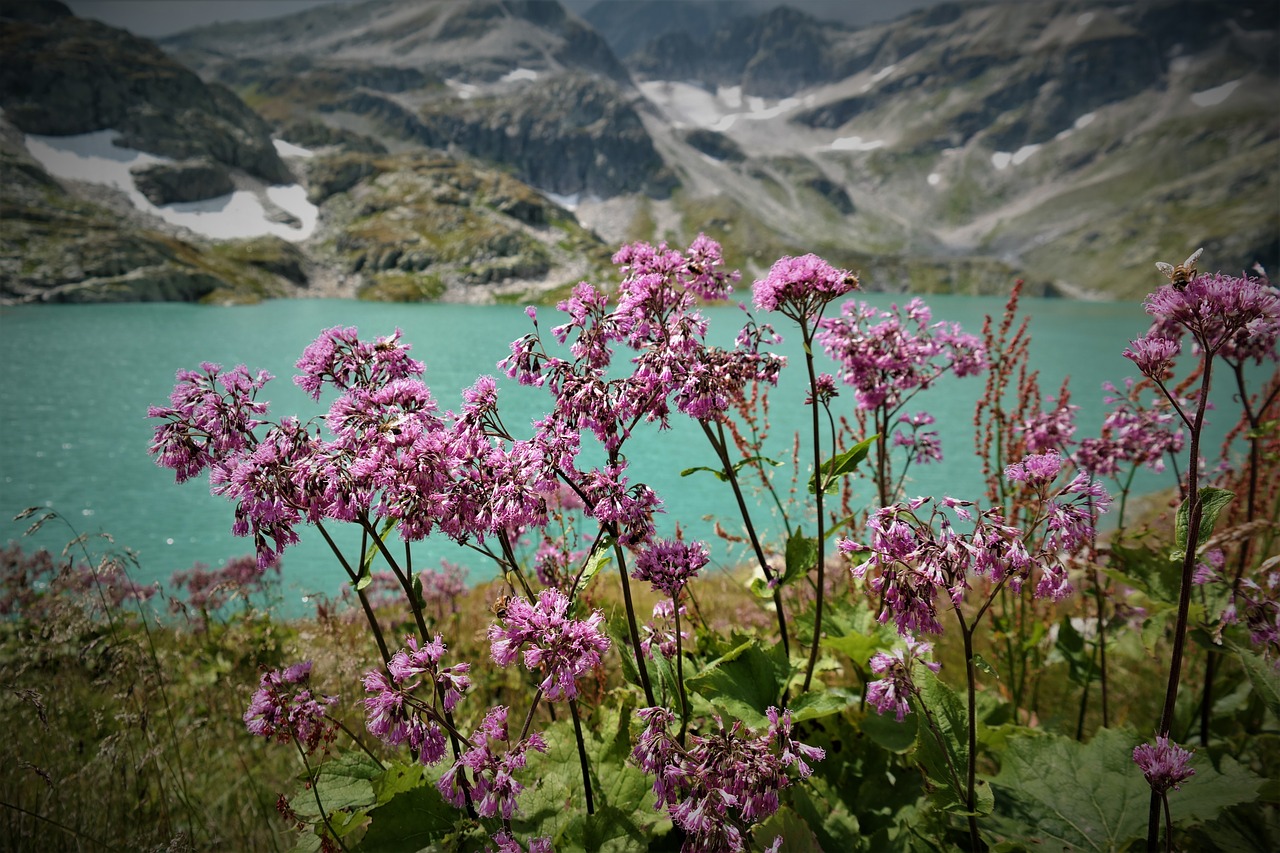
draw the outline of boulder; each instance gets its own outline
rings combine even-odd
[[[147,164],[131,168],[138,190],[156,206],[176,203],[201,201],[229,194],[233,191],[234,185],[228,172],[219,164],[207,158]]]

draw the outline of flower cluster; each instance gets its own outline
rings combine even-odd
[[[774,263],[765,279],[756,281],[753,286],[753,301],[758,310],[771,312],[776,311],[796,320],[814,315],[820,307],[859,287],[858,277],[846,270],[837,269],[816,255],[807,254],[800,257],[785,256]]]
[[[1183,288],[1167,285],[1150,294],[1144,304],[1145,311],[1154,318],[1152,327],[1144,337],[1134,340],[1124,353],[1146,377],[1162,382],[1171,374],[1173,360],[1181,350],[1181,337],[1189,334],[1196,350],[1211,357],[1218,356],[1236,365],[1251,361],[1258,364],[1280,358],[1276,343],[1280,337],[1280,294],[1273,285],[1256,278],[1226,276],[1216,273],[1196,277]]]
[[[174,469],[178,483],[195,477],[208,467],[244,449],[250,444],[252,431],[263,423],[259,418],[267,412],[267,405],[256,400],[256,394],[273,377],[263,370],[252,377],[243,364],[225,373],[219,364],[201,363],[200,371],[178,370],[176,386],[170,396],[170,406],[149,406],[148,417],[162,419],[163,423],[154,429],[154,438],[149,450],[160,466]]]
[[[304,661],[280,670],[271,670],[262,675],[259,688],[253,695],[243,717],[247,730],[254,735],[275,739],[283,743],[295,741],[308,752],[313,752],[322,744],[331,743],[335,736],[336,727],[327,714],[327,708],[337,702],[337,696],[315,696],[309,688],[312,661]]]
[[[211,570],[204,564],[198,563],[189,569],[174,572],[169,582],[175,590],[185,590],[185,601],[174,599],[171,603],[171,610],[176,612],[191,608],[203,613],[217,612],[234,598],[246,598],[264,590],[266,577],[253,556],[244,556],[228,560],[221,569]],[[278,575],[281,569],[278,564],[273,567]]]
[[[670,659],[675,656],[680,646],[675,630],[675,616],[677,611],[671,598],[663,598],[656,602],[653,608],[651,621],[641,627],[645,634],[641,641],[641,651],[647,655],[653,655],[655,648],[665,658]],[[678,634],[681,642],[688,639],[688,633],[682,629]],[[680,605],[677,612],[683,617],[687,612],[686,606]]]
[[[1060,600],[1072,592],[1063,559],[1084,547],[1092,537],[1097,514],[1107,509],[1107,492],[1082,473],[1052,494],[1048,488],[1062,464],[1058,454],[1031,455],[1005,470],[1007,478],[1033,486],[1038,499],[1035,516],[1025,531],[1006,522],[999,507],[975,515],[969,508],[973,503],[946,498],[934,505],[927,519],[921,519],[916,512],[932,499],[920,498],[878,509],[866,523],[872,534],[869,546],[845,539],[838,546],[845,553],[869,552],[869,557],[851,569],[855,578],[866,581],[871,590],[882,597],[884,605],[879,618],[884,623],[892,619],[903,636],[919,632],[939,634],[943,631],[938,615],[939,597],[958,607],[975,577],[983,577],[997,585],[1007,583],[1016,593],[1034,574],[1040,575],[1034,590],[1036,597]],[[963,534],[955,528],[943,508],[964,522],[974,522],[972,531]]]
[[[867,685],[867,702],[882,715],[892,710],[899,723],[911,712],[909,698],[917,692],[912,673],[913,667],[917,662],[936,673],[941,668],[939,663],[925,659],[932,651],[932,644],[924,641],[917,641],[912,635],[906,634],[903,645],[889,653],[877,651],[868,662],[871,671],[883,677]]]
[[[1159,794],[1163,794],[1170,790],[1178,790],[1185,781],[1195,774],[1196,770],[1188,765],[1193,753],[1170,741],[1167,736],[1156,736],[1154,744],[1144,742],[1133,750],[1133,759],[1141,770],[1152,789]]]
[[[655,590],[663,593],[676,601],[684,588],[709,561],[709,552],[702,542],[688,542],[673,539],[654,542],[638,555],[632,575],[636,580],[649,582]]]
[[[446,714],[450,713],[470,686],[470,664],[465,662],[442,668],[440,664],[447,649],[440,636],[436,635],[432,642],[420,646],[414,637],[406,637],[406,648],[395,652],[384,669],[371,670],[364,676],[366,727],[370,733],[389,745],[398,746],[407,743],[423,764],[434,765],[445,757],[446,739],[439,723],[439,707]],[[416,697],[413,692],[424,681],[432,686],[432,697],[430,703]]]
[[[941,322],[930,325],[931,313],[920,299],[913,299],[902,309],[895,305],[883,313],[865,302],[845,302],[840,317],[823,319],[817,338],[826,353],[840,365],[840,378],[855,389],[857,405],[865,411],[882,407],[894,411],[916,392],[930,386],[947,372],[959,377],[979,374],[986,366],[985,350],[977,337],[962,332],[958,325]]]
[[[335,327],[323,332],[314,342],[307,346],[295,366],[302,372],[293,382],[318,401],[325,385],[330,384],[341,390],[377,387],[393,381],[424,374],[424,365],[408,356],[409,346],[400,343],[401,330],[397,329],[392,335],[380,337],[371,342],[359,340],[356,327]]]
[[[898,423],[906,424],[911,432],[901,429],[895,431],[893,437],[893,445],[907,448],[910,460],[918,464],[928,464],[932,462],[941,462],[943,458],[939,433],[935,430],[922,429],[935,423],[935,418],[927,412],[920,412],[913,415],[901,415]]]
[[[1113,383],[1106,383],[1103,389],[1110,393],[1105,399],[1106,404],[1113,407],[1104,418],[1099,436],[1083,439],[1074,455],[1076,465],[1098,476],[1115,476],[1121,473],[1121,464],[1134,466],[1143,465],[1156,472],[1163,472],[1165,456],[1180,453],[1184,443],[1184,433],[1176,424],[1176,416],[1160,397],[1152,406],[1144,406],[1140,399],[1140,386],[1131,379],[1126,379],[1124,393],[1120,392]]]
[[[601,629],[604,617],[601,611],[595,611],[584,621],[566,617],[571,601],[556,588],[541,591],[535,604],[518,597],[509,602],[500,624],[491,625],[488,632],[493,660],[501,666],[509,666],[523,649],[523,663],[530,671],[545,673],[539,686],[548,700],[555,701],[575,698],[578,694],[575,679],[600,665],[601,657],[610,648],[610,639]]]
[[[1023,439],[1027,452],[1037,454],[1053,451],[1065,453],[1072,442],[1076,427],[1074,419],[1079,406],[1070,404],[1064,382],[1064,389],[1053,408],[1049,410],[1035,413],[1027,417],[1017,428]]]
[[[499,817],[508,822],[517,810],[516,799],[524,787],[515,777],[516,772],[526,767],[528,750],[546,752],[547,746],[541,735],[535,731],[512,745],[507,724],[508,710],[507,706],[497,706],[490,709],[469,741],[471,745],[439,779],[437,787],[445,799],[457,808],[465,807],[469,788],[471,801],[478,815],[487,818]],[[500,743],[506,748],[499,752],[494,750]],[[469,782],[464,771],[470,771]]]
[[[645,772],[654,776],[655,809],[665,810],[686,835],[683,852],[746,851],[750,839],[741,831],[768,818],[779,809],[779,792],[792,784],[787,770],[793,766],[802,779],[813,773],[809,763],[824,759],[824,750],[799,742],[793,738],[790,713],[768,708],[769,730],[758,736],[738,721],[727,727],[717,716],[714,727],[706,736],[691,735],[687,749],[667,732],[675,716],[664,708],[654,707],[636,712],[645,725],[631,756]]]

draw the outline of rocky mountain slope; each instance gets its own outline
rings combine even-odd
[[[5,187],[0,216],[0,301],[96,301],[170,299],[230,302],[294,295],[343,295],[374,299],[487,301],[524,297],[564,287],[608,264],[603,244],[568,213],[513,177],[422,146],[432,143],[443,149],[457,127],[413,120],[417,141],[394,147],[413,150],[397,155],[371,136],[323,123],[305,109],[278,126],[293,142],[273,138],[270,124],[221,83],[207,82],[144,39],[73,16],[59,2],[0,5],[0,43],[12,48],[0,57],[0,171]],[[300,90],[323,92],[334,101],[301,98],[307,105],[360,103],[367,82],[387,90],[440,83],[438,76],[418,70],[360,66],[343,70],[350,88],[330,85],[325,71],[295,65],[274,77],[254,76],[263,86],[258,102],[268,116],[272,96],[287,104]],[[603,105],[586,98],[597,78],[583,76],[564,95],[577,116],[596,108],[595,129],[619,124]],[[574,180],[648,182],[647,171],[620,176],[590,160],[591,129],[575,144],[591,167]],[[603,42],[583,25],[560,16],[567,35],[559,49],[579,39],[602,51],[607,71],[624,74]],[[400,107],[388,100],[368,107],[374,115],[396,115]],[[574,162],[547,149],[531,165]],[[453,28],[483,35],[484,17]],[[649,147],[649,165],[661,165]],[[524,114],[536,118],[536,102]]]
[[[1053,0],[940,3],[888,22],[854,27],[819,17],[829,6],[708,2],[673,7],[663,0],[602,4],[578,17],[553,0],[369,0],[308,9],[273,22],[206,26],[162,41],[166,54],[124,33],[28,12],[18,26],[0,10],[0,38],[43,70],[25,84],[6,52],[0,60],[0,92],[6,120],[28,136],[3,148],[5,167],[31,176],[33,145],[55,146],[51,134],[112,130],[114,145],[139,152],[122,187],[149,228],[209,252],[224,246],[166,226],[185,224],[175,191],[199,183],[256,193],[255,215],[291,246],[313,291],[385,298],[490,300],[553,292],[586,272],[603,272],[604,246],[635,238],[687,241],[701,230],[719,239],[749,279],[780,254],[813,251],[860,270],[872,289],[1001,293],[1019,276],[1036,292],[1100,298],[1137,298],[1158,281],[1152,261],[1178,259],[1200,245],[1214,268],[1280,267],[1280,34],[1280,7],[1269,0]],[[113,64],[89,87],[68,57],[89,43]],[[83,204],[123,204],[64,176],[52,186]],[[228,131],[174,143],[164,129],[187,126],[182,109],[198,109],[190,125]],[[24,264],[11,240],[0,262],[11,292]],[[84,106],[77,124],[54,125],[60,101]],[[299,287],[285,276],[272,293]]]

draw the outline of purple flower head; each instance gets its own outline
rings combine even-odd
[[[676,599],[687,583],[696,576],[709,559],[709,552],[702,542],[686,542],[679,540],[659,540],[652,543],[637,556],[632,574],[636,580],[649,582],[656,590],[664,593],[672,599]]]
[[[904,645],[894,649],[892,653],[876,652],[869,661],[870,670],[883,677],[868,685],[867,702],[882,715],[892,710],[899,723],[911,712],[909,698],[917,692],[912,677],[912,667],[917,661],[936,673],[941,668],[939,663],[925,659],[932,651],[932,644],[917,640],[910,634],[904,636]]]
[[[1043,486],[1055,479],[1061,470],[1062,459],[1055,450],[1054,452],[1026,456],[1022,461],[1009,466],[1005,470],[1005,477],[1012,482],[1022,482],[1034,486]]]
[[[332,742],[337,727],[327,715],[327,708],[337,702],[337,696],[314,696],[308,686],[312,664],[309,660],[291,665],[283,670],[271,670],[262,675],[259,688],[253,695],[243,718],[247,729],[251,734],[274,739],[284,743],[294,740],[308,752],[314,752],[320,745]]]
[[[1130,347],[1123,352],[1124,357],[1130,359],[1143,375],[1157,381],[1163,381],[1172,374],[1173,362],[1181,349],[1179,340],[1149,335],[1131,341]]]
[[[459,809],[465,807],[466,799],[461,778],[469,770],[471,775],[471,797],[476,813],[485,818],[501,817],[503,821],[509,821],[517,810],[516,798],[524,787],[516,778],[516,774],[526,766],[528,750],[546,752],[546,744],[541,735],[535,732],[515,744],[511,744],[507,725],[508,707],[496,706],[489,710],[470,740],[472,745],[439,779],[437,787],[445,799]],[[506,745],[505,751],[496,751],[499,745]]]
[[[655,777],[653,788],[658,809],[664,810],[687,834],[685,850],[712,851],[743,851],[747,849],[742,830],[767,819],[779,809],[779,792],[793,783],[786,770],[794,766],[802,778],[811,774],[810,762],[824,759],[824,751],[795,740],[789,713],[768,708],[769,730],[757,736],[739,722],[727,727],[719,717],[706,735],[690,735],[686,749],[667,731],[675,716],[661,707],[643,709],[636,713],[646,725],[631,755],[643,770]]]
[[[658,599],[653,608],[652,620],[641,627],[645,634],[641,641],[641,651],[647,655],[653,655],[655,646],[658,653],[668,659],[674,658],[678,648],[674,624],[675,610],[670,598]],[[687,640],[689,636],[687,631],[681,630],[679,636],[682,641]],[[687,612],[685,606],[681,605],[677,610],[682,617]]]
[[[1146,742],[1133,750],[1133,759],[1139,766],[1152,789],[1161,795],[1171,789],[1178,790],[1185,781],[1195,774],[1196,770],[1188,765],[1193,752],[1185,749],[1170,741],[1167,736],[1156,736],[1154,745]]]
[[[408,357],[409,345],[400,343],[401,330],[371,342],[359,340],[356,327],[334,327],[325,331],[305,349],[295,366],[302,372],[293,382],[318,401],[324,385],[330,384],[340,390],[356,388],[372,390],[391,381],[421,375],[425,369],[422,363]]]
[[[1216,273],[1197,277],[1181,289],[1171,284],[1163,286],[1148,296],[1144,304],[1145,309],[1154,319],[1153,329],[1147,337],[1178,338],[1185,332],[1191,335],[1200,351],[1221,356],[1232,363],[1277,361],[1277,340],[1280,336],[1280,293],[1269,283],[1253,277],[1232,277]]]
[[[501,625],[491,625],[488,632],[493,660],[501,666],[511,665],[523,647],[523,663],[530,671],[545,673],[540,686],[549,702],[575,698],[578,694],[575,679],[598,666],[602,655],[609,649],[610,640],[601,629],[604,617],[601,611],[596,610],[585,620],[574,620],[566,617],[570,601],[560,590],[548,589],[540,592],[536,605],[518,597],[509,603]]]
[[[910,432],[900,429],[893,433],[893,445],[907,448],[911,461],[918,464],[928,464],[932,462],[941,462],[943,458],[939,433],[934,430],[924,430],[923,427],[933,424],[935,420],[933,416],[926,412],[920,412],[913,415],[903,414],[899,419],[899,423],[907,424],[910,428]]]
[[[157,464],[175,471],[177,481],[181,482],[196,476],[209,466],[223,463],[251,447],[256,442],[252,431],[262,424],[261,416],[267,412],[267,403],[256,401],[256,394],[274,377],[262,370],[252,377],[244,364],[224,373],[220,365],[202,362],[201,371],[179,370],[169,406],[153,406],[148,408],[148,418],[163,419],[163,423],[155,429],[149,453],[156,458]]]
[[[1064,452],[1071,442],[1076,429],[1075,422],[1075,415],[1079,407],[1067,403],[1064,398],[1051,410],[1033,415],[1018,427],[1029,453],[1039,454],[1051,451]]]
[[[1158,397],[1150,407],[1141,403],[1139,386],[1131,379],[1126,379],[1123,396],[1110,396],[1104,401],[1114,407],[1104,419],[1099,436],[1083,439],[1074,457],[1079,467],[1099,476],[1115,477],[1122,473],[1121,465],[1143,465],[1158,473],[1164,470],[1166,456],[1178,454],[1183,448],[1185,436],[1166,400]],[[1116,395],[1121,393],[1109,382],[1103,388]]]
[[[825,352],[840,365],[840,378],[855,389],[857,403],[864,411],[881,407],[896,408],[918,391],[929,387],[947,372],[961,377],[980,373],[986,366],[985,350],[975,336],[963,333],[958,325],[943,323],[929,324],[930,312],[922,301],[914,299],[903,309],[895,305],[883,313],[866,303],[845,302],[840,317],[824,319],[817,337]]]
[[[859,287],[857,276],[846,270],[838,270],[814,254],[798,257],[786,256],[775,262],[766,278],[755,282],[753,286],[754,304],[759,311],[778,311],[794,319],[808,315],[821,306]]]

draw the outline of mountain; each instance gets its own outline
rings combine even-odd
[[[9,2],[0,7],[0,106],[10,124],[29,134],[70,135],[115,128],[124,146],[172,158],[204,157],[271,182],[286,182],[292,178],[271,143],[267,124],[225,87],[207,84],[188,68],[171,59],[152,42],[96,22],[78,18],[58,2]]]
[[[149,42],[105,25],[76,18],[60,3],[0,4],[0,181],[0,301],[196,300],[234,302],[304,294],[354,296],[370,299],[486,301],[523,298],[594,276],[608,263],[608,251],[571,214],[504,172],[417,145],[397,153],[367,134],[328,125],[303,111],[287,127],[292,143],[273,137],[269,122],[221,83],[208,82]],[[281,75],[282,86],[335,90],[339,99],[369,98],[365,83],[393,90],[440,79],[413,67],[355,66],[342,69],[349,90],[328,86],[324,74]],[[607,99],[595,104],[588,95],[600,78],[582,76],[564,89],[565,108],[580,117],[595,111],[596,126],[618,126]],[[603,43],[581,24],[567,23],[557,49],[573,52],[574,38],[586,41],[586,63]],[[417,130],[443,147],[458,128],[417,121]],[[484,30],[484,18],[454,17],[453,33]],[[598,169],[580,176],[585,180],[637,180]],[[529,15],[559,11],[530,3]],[[590,130],[578,147],[590,149]],[[524,110],[536,115],[537,101]]]
[[[23,202],[0,211],[30,232],[44,198],[60,224],[29,237],[0,237],[0,290],[87,295],[65,263],[36,263],[53,276],[22,273],[38,240],[53,240],[65,257],[77,217],[135,240],[143,232],[186,242],[198,256],[277,277],[247,289],[248,297],[307,291],[384,298],[487,300],[553,294],[578,277],[608,273],[606,246],[633,239],[687,242],[702,231],[721,241],[748,281],[779,255],[813,251],[859,271],[870,290],[1000,294],[1021,277],[1031,292],[1091,298],[1137,298],[1160,282],[1154,260],[1177,261],[1202,245],[1206,269],[1280,268],[1280,123],[1280,6],[1269,0],[1055,0],[937,3],[885,22],[854,25],[830,19],[831,4],[602,3],[578,17],[553,0],[373,0],[311,8],[264,24],[218,24],[151,43],[67,16],[56,4],[0,4],[0,94],[11,133],[0,134],[0,165],[20,176]],[[288,249],[286,258],[253,247],[228,258],[228,236],[270,238]],[[87,157],[117,185],[110,192],[67,166]],[[98,56],[91,82],[71,58],[77,49]],[[184,197],[226,191],[232,194],[190,203]],[[230,234],[248,220],[257,232]]]
[[[1137,297],[1154,285],[1152,261],[1186,254],[1201,244],[1216,267],[1240,270],[1259,262],[1274,270],[1280,262],[1276,199],[1280,196],[1280,144],[1274,106],[1280,99],[1280,7],[1271,2],[1145,2],[1126,5],[1062,0],[1054,2],[943,3],[874,27],[846,28],[787,8],[733,21],[711,34],[668,33],[627,58],[635,78],[659,115],[652,125],[686,189],[722,196],[720,206],[767,213],[777,234],[881,256],[1001,259],[1055,292]],[[713,165],[679,150],[690,129],[721,134],[743,157]],[[838,218],[810,190],[830,201],[834,186]]]

